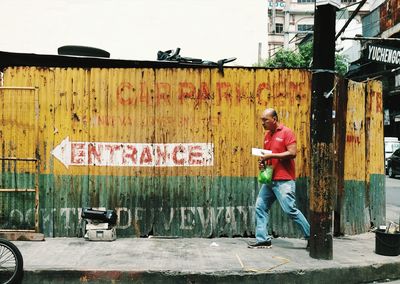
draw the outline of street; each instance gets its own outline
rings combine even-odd
[[[392,221],[398,223],[400,222],[400,179],[398,175],[396,178],[390,178],[386,175],[386,222]],[[370,282],[373,283],[383,283],[400,284],[400,280],[395,280],[393,281],[386,281]]]
[[[400,178],[398,175],[396,178],[392,178],[386,177],[386,220],[388,221],[392,221],[398,223],[399,223],[400,215]]]

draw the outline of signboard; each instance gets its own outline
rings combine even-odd
[[[385,64],[400,65],[400,49],[392,47],[383,46],[371,44],[370,43],[367,47],[367,59],[372,61],[379,62]]]
[[[286,4],[284,1],[275,1],[275,9],[278,10],[283,10],[285,8]],[[269,2],[268,8],[271,9],[273,8],[273,1],[269,1],[268,4]]]
[[[71,142],[68,137],[56,146],[52,153],[56,158],[68,168],[70,166],[104,166],[127,167],[164,167],[187,166],[213,166],[213,144],[209,143],[176,143],[162,144],[140,143],[91,142]]]

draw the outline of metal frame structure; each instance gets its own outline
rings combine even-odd
[[[35,110],[35,125],[34,129],[35,133],[35,146],[36,144],[35,155],[37,157],[0,157],[1,164],[5,161],[9,161],[10,162],[14,161],[15,169],[16,171],[18,162],[30,162],[35,163],[35,169],[34,188],[0,188],[0,193],[11,192],[35,192],[35,202],[34,206],[35,210],[34,223],[34,230],[8,229],[0,229],[0,232],[39,232],[39,185],[40,165],[40,161],[38,157],[39,137],[39,110],[38,87],[5,87],[1,86],[0,89],[0,93],[4,90],[22,90],[33,91],[34,96]]]

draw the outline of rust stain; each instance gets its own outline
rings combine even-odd
[[[335,184],[335,177],[333,174],[334,161],[329,158],[333,156],[333,143],[329,144],[323,143],[318,143],[316,146],[317,149],[312,149],[315,151],[312,156],[312,159],[318,159],[319,168],[315,168],[311,169],[312,172],[310,184],[310,209],[315,212],[321,213],[325,212],[329,212],[334,208],[331,208],[335,190],[334,188]],[[315,177],[321,177],[321,180],[314,180]],[[330,200],[330,203],[325,201]],[[313,163],[316,165],[318,163]]]
[[[365,96],[365,84],[353,82],[349,82],[348,91],[346,127],[345,153],[344,170],[344,180],[358,180],[360,181],[365,179],[366,171],[365,161],[366,157],[366,138],[365,134],[366,130],[364,126],[365,124],[366,113]]]
[[[87,282],[97,280],[119,280],[123,274],[123,272],[119,271],[91,271],[87,272],[83,272],[83,274],[80,278],[80,279],[84,280],[80,282]]]

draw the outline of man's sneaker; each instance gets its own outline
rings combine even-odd
[[[272,241],[265,241],[263,242],[258,242],[252,243],[248,245],[248,248],[270,248],[272,247],[271,242]]]

